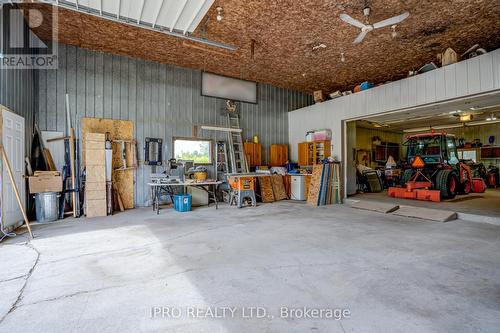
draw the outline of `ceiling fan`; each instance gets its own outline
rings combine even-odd
[[[373,31],[371,30],[377,29],[388,26],[393,26],[403,21],[410,15],[409,12],[405,12],[397,16],[392,17],[373,24],[369,23],[370,8],[366,6],[363,10],[363,13],[366,18],[367,24],[363,24],[363,23],[357,20],[346,14],[341,14],[340,19],[347,23],[357,27],[361,29],[360,33],[354,41],[353,43],[356,44],[361,43],[366,36],[368,32]]]

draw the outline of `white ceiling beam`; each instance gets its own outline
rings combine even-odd
[[[160,14],[164,5],[165,0],[162,0],[156,14],[155,19],[153,24],[153,28],[155,28]]]
[[[119,23],[128,25],[165,34],[171,36],[194,42],[212,46],[224,49],[231,51],[236,51],[238,48],[235,46],[220,42],[210,40],[203,38],[187,35],[169,30],[164,29],[160,30],[151,26],[152,25],[141,24],[142,14],[145,0],[142,0],[141,11],[140,17],[135,21],[128,21],[119,20],[114,16],[105,16],[101,15],[97,12],[87,11],[83,9],[85,8],[76,9],[76,6],[72,3],[60,1],[58,3],[58,7],[65,8],[73,11],[77,11],[85,14]],[[184,0],[184,7],[187,0]],[[180,10],[179,17],[182,12],[182,10]]]
[[[185,35],[187,31],[197,16],[198,15],[205,4],[206,0],[202,0],[204,1],[200,1],[200,4],[196,10],[193,14],[185,27],[183,31],[184,36]]]
[[[145,0],[141,0],[141,4],[138,18],[137,19],[137,23],[139,24],[142,18],[144,7]]]
[[[186,6],[187,2],[187,0],[183,0],[183,3],[178,11],[175,16],[170,27],[170,32],[172,32],[180,17]]]

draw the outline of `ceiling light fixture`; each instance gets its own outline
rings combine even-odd
[[[493,121],[497,120],[497,119],[494,113],[493,113],[485,120],[489,121]]]
[[[391,34],[392,38],[397,38],[399,34],[398,33],[396,30],[397,25],[392,25],[391,27],[392,31]]]
[[[456,128],[459,128],[464,126],[464,124],[457,124],[455,125],[448,125],[434,126],[430,126],[418,128],[406,129],[402,131],[405,133],[424,132],[424,131],[437,130]]]
[[[218,22],[221,22],[223,18],[222,14],[223,8],[219,6],[219,7],[216,8],[217,14],[216,18]]]
[[[406,129],[402,131],[405,133],[422,132],[431,130],[432,129],[438,130],[447,129],[459,128],[464,127],[468,127],[484,125],[495,123],[500,123],[500,120],[493,120],[489,121],[475,121],[467,123],[451,125],[430,126],[426,127],[418,128]]]
[[[472,116],[471,114],[462,114],[464,115],[460,115],[460,121],[464,122],[469,121],[471,121],[473,117]]]
[[[343,52],[342,51],[341,56],[340,58],[341,62],[345,62],[345,56]]]

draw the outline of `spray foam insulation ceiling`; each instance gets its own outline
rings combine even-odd
[[[405,77],[409,70],[416,70],[427,62],[436,61],[436,54],[450,47],[461,53],[476,43],[489,51],[500,47],[500,8],[498,1],[466,0],[443,1],[409,0],[368,1],[356,0],[335,1],[315,0],[294,1],[290,0],[264,0],[260,1],[220,0],[213,3],[191,35],[236,46],[238,50],[232,51],[202,44],[67,9],[58,8],[58,41],[85,48],[202,70],[233,77],[271,84],[281,87],[308,92],[321,89],[326,92],[349,89],[363,81],[380,83]],[[377,22],[409,10],[410,16],[397,26],[398,37],[392,38],[390,26],[370,32],[361,44],[352,44],[360,30],[340,20],[339,15],[345,13],[363,22],[363,9],[366,3],[371,7],[370,23]],[[37,8],[50,17],[51,4],[20,4],[24,8]],[[49,26],[43,24],[34,30],[42,39],[51,38]],[[216,20],[218,6],[223,8],[221,22]],[[314,51],[312,47],[321,43],[327,46]],[[345,62],[341,62],[341,52],[345,57]],[[159,12],[160,18],[169,14]],[[167,5],[161,11],[168,11]]]

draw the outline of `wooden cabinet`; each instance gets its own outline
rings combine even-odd
[[[277,144],[273,144],[271,145],[270,146],[270,160],[269,162],[270,166],[284,166],[288,160],[288,145]]]
[[[304,142],[298,144],[298,161],[299,165],[303,166],[307,166],[317,164],[327,157],[331,156],[331,142],[327,140],[322,141]]]
[[[244,142],[244,149],[247,161],[249,167],[254,167],[262,165],[262,151],[261,144],[259,143],[246,142],[245,144]]]
[[[298,164],[301,166],[305,166],[312,165],[313,163],[313,142],[303,142],[298,144]]]

